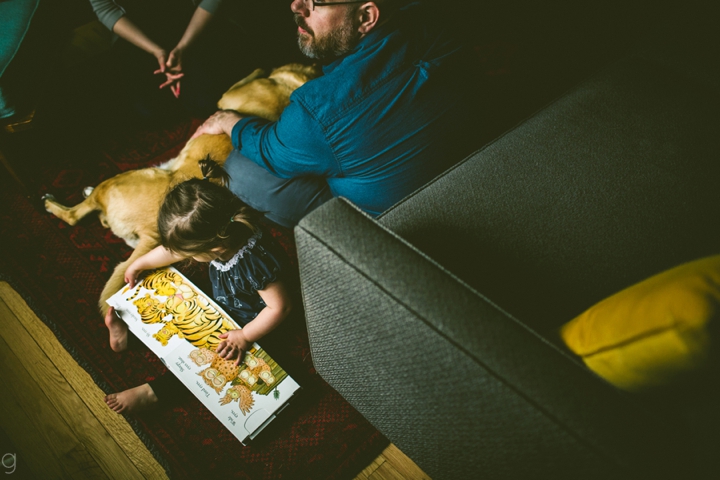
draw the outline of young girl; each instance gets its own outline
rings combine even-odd
[[[126,270],[125,279],[131,286],[135,285],[141,272],[169,265],[188,258],[203,262],[210,262],[209,270],[213,299],[244,328],[224,333],[216,351],[223,358],[230,360],[237,359],[235,365],[241,364],[245,352],[255,342],[277,327],[289,314],[291,307],[290,297],[282,280],[282,260],[284,254],[269,236],[260,229],[256,220],[257,213],[224,187],[210,182],[210,178],[220,178],[226,183],[228,174],[214,161],[206,160],[200,162],[204,178],[188,180],[174,187],[165,198],[158,215],[158,227],[161,245],[135,260]],[[149,393],[145,385],[106,397],[106,402],[115,411],[133,410],[153,402],[163,395],[156,390],[164,390],[164,385],[151,384]],[[127,328],[121,320],[117,319],[108,324],[113,350],[120,351],[126,346]]]

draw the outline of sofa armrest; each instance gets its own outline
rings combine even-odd
[[[645,474],[662,463],[652,422],[629,399],[589,373],[583,366],[509,315],[400,238],[344,200],[335,198],[303,219],[295,230],[304,303],[313,361],[319,374],[404,452],[434,478],[471,478],[479,472],[494,472],[489,477],[539,478],[545,472],[556,478],[619,478],[639,467]]]

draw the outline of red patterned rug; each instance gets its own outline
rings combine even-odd
[[[158,128],[145,127],[123,132],[118,131],[96,140],[98,148],[80,152],[76,159],[55,163],[48,159],[34,171],[35,183],[26,196],[9,178],[0,179],[0,277],[10,282],[99,386],[108,394],[138,385],[165,373],[166,367],[139,341],[127,352],[116,354],[109,348],[107,331],[95,304],[113,267],[130,254],[130,248],[101,226],[96,216],[92,215],[73,228],[41,209],[39,199],[44,192],[52,193],[63,203],[73,205],[81,201],[81,189],[127,170],[158,164],[175,156],[200,122],[187,118]],[[352,478],[387,446],[388,441],[314,372],[302,316],[276,333],[272,342],[260,342],[303,386],[302,394],[249,446],[243,446],[191,395],[173,400],[172,405],[141,416],[128,417],[135,430],[172,478],[312,479]],[[273,233],[293,259],[294,247],[291,231],[274,228]],[[199,285],[206,286],[206,271],[196,265],[183,270]]]
[[[174,157],[200,122],[196,119],[176,117],[171,121],[144,120],[144,127],[130,121],[112,120],[126,110],[137,113],[138,108],[124,83],[111,87],[113,60],[101,58],[64,81],[62,76],[53,78],[52,98],[58,116],[45,122],[45,129],[1,150],[32,174],[33,184],[25,193],[6,175],[0,175],[0,278],[10,282],[105,393],[133,387],[165,373],[165,366],[141,344],[120,355],[110,351],[108,334],[95,304],[113,267],[131,254],[129,247],[102,227],[94,215],[72,228],[42,209],[40,195],[51,192],[61,202],[72,206],[82,200],[81,191],[123,171],[157,164]],[[283,326],[272,342],[260,342],[303,387],[303,393],[251,446],[243,447],[194,397],[178,398],[173,406],[142,416],[127,419],[172,478],[312,479],[352,478],[389,444],[366,420],[313,372],[303,318]],[[479,7],[457,3],[474,25],[477,61],[482,77],[477,88],[485,94],[478,109],[484,112],[482,125],[478,125],[479,145],[493,139],[563,91],[615,51],[625,48],[625,38],[611,28],[596,30],[586,28],[588,22],[566,22],[552,10],[538,21],[537,10],[493,5],[488,13],[484,2]],[[292,232],[275,229],[273,233],[294,259]],[[203,268],[192,267],[184,272],[199,286],[206,285]],[[590,16],[596,26],[611,24]],[[473,7],[487,13],[479,16]]]

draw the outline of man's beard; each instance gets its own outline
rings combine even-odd
[[[319,37],[310,32],[301,16],[295,16],[295,23],[309,33],[304,34],[298,33],[298,45],[302,53],[308,57],[323,61],[328,61],[342,56],[353,50],[358,43],[361,35],[358,29],[359,25],[351,10],[342,25],[338,28],[325,35]]]

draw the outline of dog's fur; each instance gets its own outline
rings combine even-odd
[[[136,259],[159,245],[159,236],[157,230],[157,215],[164,197],[171,187],[187,179],[202,176],[197,162],[208,156],[219,163],[223,163],[233,148],[227,135],[202,135],[189,141],[177,157],[159,166],[124,172],[104,181],[94,188],[85,188],[86,199],[75,207],[69,208],[62,205],[49,195],[44,196],[45,207],[48,211],[73,226],[90,212],[98,211],[101,223],[135,250],[127,260],[117,265],[101,294],[98,305],[104,316],[109,308],[105,301],[124,285],[124,274],[128,266]],[[242,115],[258,116],[273,121],[278,119],[283,109],[288,105],[290,94],[301,85],[320,74],[318,67],[295,64],[289,64],[274,70],[267,77],[260,68],[231,87],[218,102],[218,108],[238,111]]]

